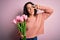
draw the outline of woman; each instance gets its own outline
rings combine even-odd
[[[24,10],[23,8],[24,14],[28,16],[28,20],[26,22],[26,30],[27,28],[26,33],[26,40],[37,40],[37,36],[44,33],[44,20],[45,20],[52,14],[53,10],[54,9],[44,6],[40,5],[36,5],[31,2],[27,2],[24,6]],[[41,13],[37,13],[37,9],[44,11],[44,12]],[[21,39],[23,37],[21,34]]]

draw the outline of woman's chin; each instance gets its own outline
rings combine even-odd
[[[34,15],[34,13],[29,13],[32,15]]]

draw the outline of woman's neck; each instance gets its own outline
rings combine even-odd
[[[35,17],[33,14],[28,17],[30,18]]]

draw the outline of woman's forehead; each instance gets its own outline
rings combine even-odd
[[[31,7],[33,5],[31,4],[27,4],[27,7]]]

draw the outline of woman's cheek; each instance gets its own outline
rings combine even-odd
[[[30,13],[30,10],[27,11]]]

